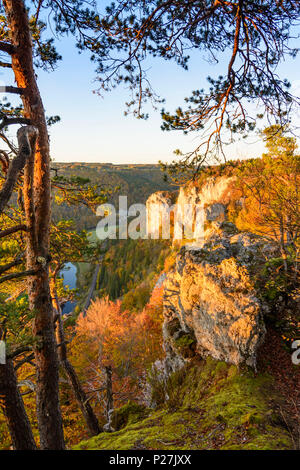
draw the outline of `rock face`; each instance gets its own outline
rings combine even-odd
[[[170,209],[176,201],[178,194],[177,190],[173,192],[169,191],[159,191],[149,196],[146,203],[147,221],[147,235],[150,237],[155,239],[160,238],[160,234],[162,223],[162,218],[164,214],[168,214]]]
[[[166,354],[166,374],[179,368],[196,353],[204,357],[209,355],[216,359],[235,364],[245,363],[255,368],[257,348],[263,339],[265,331],[262,315],[265,306],[260,303],[251,281],[251,268],[259,259],[266,248],[261,239],[251,234],[237,233],[233,225],[225,222],[218,228],[214,228],[207,237],[205,243],[199,246],[183,247],[177,257],[176,266],[170,271],[164,284],[164,322],[163,331]]]
[[[252,367],[256,368],[256,353],[265,333],[263,313],[267,306],[261,303],[253,285],[252,270],[259,261],[263,262],[264,250],[270,249],[261,238],[248,233],[239,233],[235,226],[227,220],[227,206],[234,197],[234,185],[235,177],[216,176],[207,178],[200,188],[192,183],[180,189],[177,200],[175,193],[160,192],[152,195],[147,202],[148,223],[150,232],[154,233],[159,210],[166,210],[175,203],[180,212],[185,206],[193,209],[189,211],[193,226],[199,205],[203,208],[203,230],[200,238],[194,237],[191,242],[188,236],[177,257],[176,266],[168,273],[164,282],[164,319],[163,332],[166,355],[165,370],[167,375],[181,367],[195,355],[208,356],[234,364],[245,363]]]
[[[147,217],[147,233],[150,238],[169,238],[171,232],[175,239],[181,239],[183,235],[182,229],[179,228],[184,221],[188,227],[187,231],[192,233],[198,218],[197,208],[203,208],[204,212],[203,223],[213,221],[216,223],[221,223],[226,220],[227,206],[231,196],[230,188],[236,177],[219,177],[209,177],[199,190],[193,183],[179,189],[179,192],[160,191],[153,194],[149,197],[146,203]],[[170,217],[173,218],[173,226],[176,219],[179,224],[173,233],[167,226],[170,222]],[[197,235],[197,229],[192,237],[196,241],[203,237],[200,230],[201,235]]]
[[[204,184],[199,188],[191,183],[184,187],[181,187],[179,193],[177,202],[179,205],[190,204],[194,205],[198,204],[202,204],[204,206],[212,205],[214,203],[218,203],[222,202],[226,205],[229,201],[231,196],[230,187],[235,180],[234,176],[230,177],[222,176],[217,176],[215,177],[208,177]]]
[[[203,207],[204,211],[204,223],[213,221],[221,223],[226,220],[227,206],[231,197],[231,185],[235,182],[235,177],[229,177],[219,176],[217,177],[209,177],[199,190],[195,185],[190,184],[185,187],[180,188],[177,203],[182,209],[186,206],[190,206],[194,207],[199,206]],[[195,222],[196,216],[196,211],[193,212],[193,223]]]

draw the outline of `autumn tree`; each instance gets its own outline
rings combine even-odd
[[[242,228],[251,230],[277,243],[278,248],[283,260],[286,273],[288,269],[287,258],[293,258],[297,264],[299,248],[300,226],[299,206],[300,202],[300,157],[297,153],[296,139],[290,135],[279,126],[275,125],[267,128],[261,133],[265,141],[267,152],[263,154],[262,158],[250,160],[243,164],[239,174],[239,183],[244,196],[244,206],[238,217],[237,223]]]
[[[58,292],[58,276],[63,267],[66,262],[97,262],[97,248],[92,249],[86,230],[80,233],[73,229],[72,221],[62,221],[52,225],[50,241],[51,251],[50,274],[50,289],[54,310],[56,314],[55,320],[56,326],[56,336],[58,348],[58,354],[60,363],[66,375],[81,410],[89,431],[92,436],[100,433],[101,431],[97,418],[91,406],[87,396],[81,384],[75,369],[68,358],[67,343],[64,327],[61,305]],[[65,189],[66,195],[70,194]],[[71,191],[72,197],[74,196]]]
[[[104,298],[97,299],[92,303],[85,316],[81,314],[77,320],[76,328],[77,334],[72,346],[72,354],[85,376],[85,380],[90,384],[89,395],[94,398],[98,397],[103,406],[103,413],[107,416],[106,388],[107,376],[107,367],[112,373],[112,384],[114,403],[118,406],[123,404],[130,399],[143,401],[147,376],[147,372],[153,363],[163,355],[161,330],[163,318],[162,311],[162,288],[155,288],[146,306],[139,312],[130,312],[123,309],[120,300],[114,302]]]

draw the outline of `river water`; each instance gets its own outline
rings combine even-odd
[[[64,268],[61,270],[60,274],[63,279],[63,283],[65,287],[67,286],[71,289],[75,289],[77,284],[77,268],[74,264],[69,262],[65,264]],[[76,305],[76,302],[67,301],[64,305],[62,309],[62,314],[67,314],[73,311]]]

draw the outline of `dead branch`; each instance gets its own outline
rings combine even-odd
[[[7,68],[12,68],[12,64],[11,63],[7,63],[2,61],[0,61],[0,67]]]
[[[24,253],[23,253],[19,255],[15,258],[15,260],[5,265],[1,266],[0,267],[0,275],[12,268],[17,266],[21,264],[22,264],[22,259],[24,255]]]
[[[12,44],[5,42],[1,41],[0,44],[0,51],[7,53],[11,55],[15,52],[16,48]]]
[[[12,86],[0,86],[0,92],[3,93],[9,93],[14,94],[23,95],[26,93],[26,89],[25,88],[21,88]]]
[[[14,118],[10,118],[4,117],[1,123],[0,124],[0,130],[2,130],[6,127],[10,125],[19,124],[27,125],[31,125],[32,123],[30,119],[19,117]]]
[[[31,147],[29,139],[34,139],[34,148],[35,146],[35,140],[39,131],[35,127],[31,126],[26,126],[19,129],[17,134],[19,146],[19,151],[17,156],[12,161],[8,170],[6,180],[0,192],[0,214],[2,213],[11,196],[15,186],[17,180],[20,173],[23,169],[26,163],[27,159],[31,156],[35,149]]]
[[[10,353],[6,355],[8,359],[13,359],[22,354],[26,352],[32,352],[32,347],[30,346],[20,346]]]

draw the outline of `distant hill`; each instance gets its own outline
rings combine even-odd
[[[64,176],[77,176],[90,179],[91,181],[103,184],[103,186],[110,185],[114,187],[119,186],[120,189],[110,202],[116,203],[119,195],[127,195],[128,199],[128,206],[135,203],[145,203],[147,199],[152,193],[162,190],[173,190],[177,188],[169,182],[165,181],[163,173],[158,165],[144,164],[132,164],[116,165],[108,163],[59,163],[55,162],[50,166],[58,170],[58,174]],[[56,222],[62,218],[69,219],[75,219],[78,229],[88,229],[94,227],[99,219],[95,217],[91,210],[85,207],[81,207],[71,208],[65,204],[60,206],[53,204],[53,217]]]

